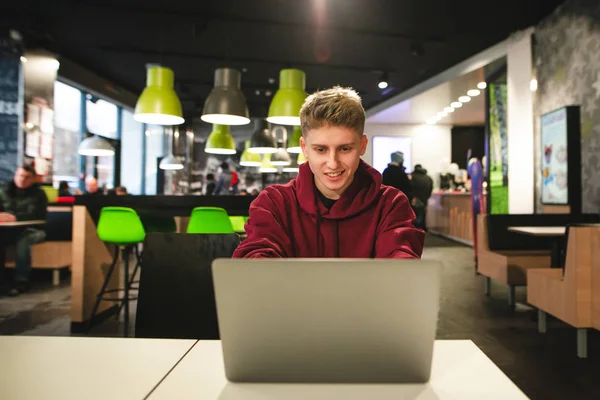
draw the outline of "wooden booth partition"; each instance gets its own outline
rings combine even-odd
[[[82,332],[87,322],[90,318],[97,295],[100,291],[112,261],[113,247],[102,242],[96,232],[96,225],[85,206],[73,206],[73,233],[71,283],[72,287],[71,304],[71,332]],[[101,302],[96,318],[100,320],[114,314],[118,308],[114,302]],[[121,263],[119,262],[109,284],[109,289],[118,288],[119,280]]]

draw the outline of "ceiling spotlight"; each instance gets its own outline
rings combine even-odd
[[[454,112],[454,108],[452,107],[445,107],[444,110],[444,112],[449,113],[450,113]]]
[[[460,102],[452,102],[451,105],[454,109],[462,107],[462,103]]]
[[[484,88],[485,90],[487,86],[486,82],[482,81],[477,84],[477,88],[483,90]]]
[[[20,61],[24,63],[25,63],[27,62],[27,58],[24,56],[20,56]]]
[[[447,117],[447,112],[443,111],[439,112],[438,112],[437,116],[441,118],[445,117],[446,115]]]
[[[468,90],[467,95],[473,97],[477,96],[481,93],[480,90],[476,89],[470,89],[472,90]]]
[[[382,74],[378,83],[378,87],[381,89],[384,89],[388,87],[388,79],[389,81],[388,75],[386,72],[382,73]]]
[[[466,103],[471,101],[471,98],[468,96],[460,96],[458,100],[462,103]]]

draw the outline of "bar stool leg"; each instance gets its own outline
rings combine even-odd
[[[110,268],[104,281],[101,289],[97,296],[96,302],[95,303],[89,320],[86,326],[86,331],[88,331],[91,327],[93,319],[98,309],[100,303],[107,287],[116,265],[118,259],[119,253],[119,247],[116,247],[112,263]]]
[[[124,305],[123,303],[124,309],[124,332],[123,336],[128,338],[129,313],[129,247],[125,247],[123,250],[124,266],[124,279],[123,277],[124,285],[124,293],[123,297]]]
[[[577,354],[579,358],[587,358],[587,328],[578,328],[577,331]]]

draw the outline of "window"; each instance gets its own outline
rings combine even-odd
[[[92,133],[113,139],[118,139],[117,126],[117,114],[118,110],[117,106],[104,100],[95,98],[95,97],[88,94],[86,104],[86,122],[88,131]]]
[[[145,194],[150,195],[156,195],[157,189],[158,159],[163,157],[165,154],[165,142],[164,127],[159,125],[147,125],[147,128],[145,132],[146,138],[146,168],[145,172],[146,176],[145,183],[146,187],[145,190]]]
[[[142,171],[143,143],[143,125],[133,119],[133,113],[122,109],[121,151],[121,185],[126,187],[129,194],[141,194],[144,192],[142,186],[142,178],[145,171]]]
[[[78,181],[79,169],[79,162],[78,147],[80,142],[81,116],[81,91],[64,83],[56,81],[54,85],[54,104],[55,108],[54,115],[54,138],[53,177],[54,183],[63,180],[69,181],[73,185]]]

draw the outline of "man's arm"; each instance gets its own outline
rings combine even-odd
[[[382,201],[389,204],[384,207],[382,218],[378,228],[378,234],[375,246],[375,258],[420,258],[423,250],[424,238],[424,232],[414,227],[413,223],[415,216],[406,196],[401,192],[397,192],[392,195],[388,194],[382,197]],[[389,196],[392,197],[391,201],[384,198]]]
[[[284,228],[279,209],[271,197],[271,193],[273,196],[282,196],[277,192],[272,192],[267,189],[261,192],[257,198],[253,201],[250,207],[249,218],[245,226],[248,237],[238,246],[233,255],[233,258],[277,258],[290,257],[293,252],[290,239]]]

